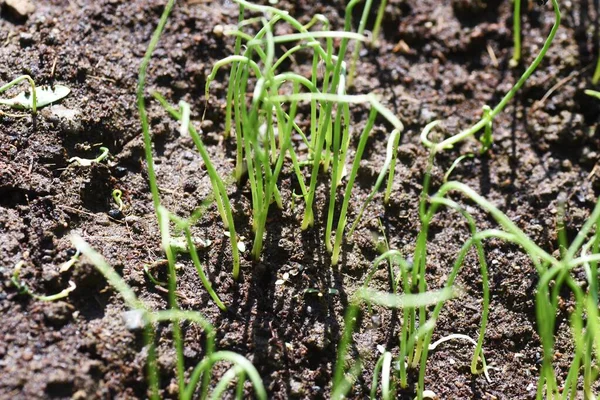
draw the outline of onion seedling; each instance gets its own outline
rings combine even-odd
[[[469,247],[485,238],[494,237],[520,246],[530,258],[540,277],[536,294],[536,313],[543,352],[542,368],[537,390],[537,398],[561,398],[553,366],[554,356],[554,333],[561,289],[565,285],[574,295],[574,307],[570,317],[570,324],[573,332],[574,352],[562,398],[577,398],[577,383],[582,369],[586,390],[591,390],[592,383],[597,377],[591,365],[599,366],[599,359],[591,356],[596,340],[592,334],[600,321],[593,318],[584,318],[584,314],[591,315],[590,308],[597,309],[598,301],[597,263],[600,259],[599,247],[600,239],[600,200],[596,205],[590,216],[569,245],[566,240],[566,236],[560,233],[565,228],[560,212],[558,224],[559,232],[560,257],[556,258],[538,246],[529,238],[504,214],[488,201],[464,184],[456,182],[446,182],[430,200],[432,204],[428,213],[434,212],[436,204],[445,198],[450,191],[458,191],[473,201],[486,211],[502,226],[503,230],[490,230],[477,233],[462,249],[455,268],[461,263]],[[573,275],[573,270],[579,267],[587,271],[589,291],[585,293]],[[456,275],[453,270],[448,281]],[[420,371],[420,385],[424,377]],[[592,254],[586,253],[592,248]],[[594,228],[595,232],[589,237]],[[440,311],[436,309],[433,314]]]
[[[79,261],[80,252],[77,250],[73,256],[67,261],[63,263],[59,269],[59,272],[63,273],[68,271],[77,261]]]
[[[513,55],[509,63],[509,66],[514,68],[518,65],[521,57],[521,0],[514,0],[513,25],[513,40],[514,42]]]
[[[169,243],[169,219],[174,216],[162,206],[154,166],[151,135],[144,97],[147,70],[150,60],[164,29],[169,15],[174,5],[174,0],[168,0],[157,27],[154,32],[143,59],[140,68],[136,95],[142,128],[146,162],[148,170],[148,178],[152,195],[153,204],[161,233],[163,247],[167,256],[169,267],[169,282],[170,304],[172,308],[177,309],[174,283],[170,280],[175,273],[175,258]],[[230,229],[233,259],[233,277],[237,280],[239,273],[239,254],[230,206],[224,185],[213,166],[207,153],[199,137],[192,125],[186,117],[183,121],[183,126],[188,125],[188,130],[207,167],[215,195],[215,200],[226,226]],[[203,272],[199,275],[205,287],[214,299],[218,298],[208,283]],[[178,362],[180,384],[182,379],[182,353],[181,358]],[[181,115],[169,106],[167,110],[179,119]],[[202,268],[191,255],[198,270],[202,272]],[[174,327],[174,336],[180,335],[179,328]],[[218,305],[223,310],[224,306],[219,300]],[[163,106],[168,105],[163,101]]]
[[[225,228],[229,230],[229,236],[232,250],[233,262],[233,276],[236,280],[239,275],[239,266],[240,262],[239,255],[239,249],[230,201],[223,181],[217,172],[203,143],[199,135],[194,126],[184,119],[184,112],[179,112],[173,107],[158,93],[154,91],[153,95],[171,116],[178,120],[182,120],[182,126],[187,125],[187,129],[194,143],[204,162],[212,185],[214,198],[218,210],[220,214]],[[183,109],[189,108],[188,104],[184,102],[179,102]]]
[[[403,127],[401,122],[372,95],[350,96],[346,94],[346,65],[343,59],[350,39],[360,41],[365,39],[362,35],[351,32],[351,10],[359,1],[353,0],[347,6],[344,30],[339,32],[325,30],[315,32],[307,30],[320,21],[327,28],[329,21],[318,15],[304,26],[288,14],[273,7],[256,5],[242,0],[236,0],[240,5],[240,10],[260,12],[272,16],[270,20],[252,18],[247,20],[241,12],[238,30],[225,33],[236,36],[236,45],[241,42],[246,50],[217,62],[207,79],[205,93],[208,100],[210,85],[221,67],[231,64],[235,74],[231,73],[226,110],[231,110],[234,121],[237,147],[235,175],[239,182],[243,173],[247,170],[252,199],[252,227],[255,233],[252,255],[254,259],[259,259],[265,234],[265,226],[270,204],[274,201],[280,209],[283,205],[278,187],[278,178],[282,170],[285,158],[289,154],[305,203],[302,229],[306,229],[314,223],[313,204],[320,170],[332,171],[326,232],[327,251],[333,252],[332,263],[337,263],[346,221],[345,215],[340,216],[334,246],[331,240],[333,226],[336,194],[343,178],[350,139],[351,127],[349,104],[366,103],[372,107],[367,129],[361,135],[361,145],[355,157],[353,172],[349,177],[344,202],[346,211],[351,189],[366,141],[377,115],[381,114],[395,127],[388,141],[388,154],[383,171],[369,199],[373,197],[389,169],[385,201],[389,199],[398,142]],[[307,78],[292,72],[281,72],[276,69],[288,58],[302,49],[312,52],[313,61],[311,77]],[[300,100],[310,102],[310,134],[303,132],[295,121]],[[308,159],[299,159],[290,139],[297,133],[308,146]],[[297,33],[273,36],[273,27],[279,22],[289,24]],[[248,23],[261,21],[262,27],[253,37],[239,30]],[[275,45],[290,41],[300,41],[278,58],[275,58]],[[312,166],[310,183],[306,186],[301,167],[307,164]],[[251,78],[255,80],[250,104],[245,100]],[[338,54],[333,54],[333,37],[342,40]],[[322,75],[318,68],[321,63],[325,67]],[[325,38],[324,46],[319,40]]]
[[[76,164],[83,167],[87,167],[90,166],[95,163],[99,163],[108,157],[109,153],[109,149],[105,147],[100,147],[101,154],[97,157],[93,159],[86,159],[78,157],[73,157],[68,160],[68,162],[72,164]],[[114,193],[113,196],[114,198]]]
[[[440,291],[432,291],[416,294],[407,294],[397,295],[374,290],[364,286],[354,294],[350,304],[347,309],[344,321],[344,330],[338,347],[336,364],[332,386],[332,399],[343,399],[360,373],[363,364],[360,358],[348,367],[347,354],[352,341],[352,337],[359,315],[361,304],[376,305],[387,308],[407,310],[437,304],[457,296],[457,292],[452,288],[446,288]],[[384,377],[382,373],[382,387],[385,398],[392,398],[389,375]],[[418,329],[418,334],[422,335],[434,327],[434,320],[429,320]],[[383,363],[392,361],[388,357],[384,357]]]
[[[545,56],[553,41],[561,21],[561,15],[559,7],[558,0],[551,0],[555,15],[555,21],[551,30],[541,50],[532,63],[525,71],[516,83],[494,108],[490,111],[485,111],[482,119],[473,126],[446,139],[434,145],[427,137],[428,134],[440,121],[434,121],[426,126],[421,135],[422,142],[426,147],[433,148],[436,152],[442,150],[451,148],[456,144],[475,134],[483,128],[487,129],[492,121],[506,106],[537,68]]]
[[[30,90],[21,92],[16,96],[10,99],[0,99],[0,104],[9,106],[16,109],[20,109],[31,110],[34,115],[37,113],[37,109],[58,101],[65,97],[70,93],[70,89],[64,85],[60,85],[37,87],[32,78],[28,75],[23,75],[0,87],[0,94],[25,80],[30,86]],[[13,116],[12,114],[6,114]]]
[[[371,35],[370,46],[372,48],[377,47],[379,35],[383,18],[387,4],[387,0],[382,0],[380,3]],[[362,42],[357,42],[353,51],[350,65],[348,81],[348,86],[353,86],[353,82],[355,77],[356,65],[361,48]],[[372,0],[366,0],[358,27],[357,33],[362,34],[365,32],[366,24],[372,5]]]
[[[124,208],[124,204],[122,198],[122,191],[119,189],[114,189],[112,192],[112,196],[114,201],[117,206],[119,211],[122,211]]]
[[[31,291],[29,287],[20,279],[20,271],[25,263],[22,259],[15,265],[12,276],[10,281],[20,294],[28,295],[37,300],[47,302],[54,301],[68,297],[71,292],[76,289],[75,283],[69,280],[69,287],[53,295],[39,295]]]
[[[256,398],[263,400],[267,398],[265,389],[261,379],[256,369],[245,357],[230,351],[215,351],[215,330],[211,323],[199,312],[191,311],[184,311],[172,308],[164,311],[153,311],[138,298],[131,288],[115,270],[109,266],[102,256],[90,247],[84,240],[75,235],[71,239],[76,248],[91,262],[106,279],[111,286],[120,294],[128,308],[138,315],[145,333],[144,337],[148,351],[148,374],[150,382],[150,399],[159,399],[159,372],[156,360],[156,350],[154,340],[154,325],[163,322],[171,322],[175,334],[182,321],[189,321],[197,324],[205,331],[206,339],[203,358],[192,371],[187,383],[182,374],[183,370],[178,371],[179,391],[181,400],[189,400],[194,399],[200,385],[200,398],[207,398],[210,380],[215,364],[221,361],[232,363],[236,369],[240,384],[243,385],[246,375],[254,387]],[[180,334],[172,336],[177,350],[178,366],[182,360],[179,349],[183,348],[183,340]],[[223,393],[224,385],[217,384],[212,398]],[[169,291],[171,291],[175,278],[174,274],[169,273]],[[228,374],[221,379],[231,379]]]

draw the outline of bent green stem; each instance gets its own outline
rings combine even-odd
[[[517,82],[490,113],[485,115],[482,119],[470,128],[465,130],[438,143],[435,146],[436,151],[452,148],[456,143],[460,142],[473,135],[486,126],[500,113],[537,68],[547,53],[553,41],[561,21],[561,15],[559,7],[558,0],[551,0],[555,14],[555,21],[551,30],[540,52],[529,67],[526,70]],[[433,144],[428,140],[423,140],[423,144],[429,148]],[[427,136],[422,134],[422,139]]]

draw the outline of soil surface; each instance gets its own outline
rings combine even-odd
[[[163,8],[163,0],[36,1],[36,10],[21,19],[4,6],[0,23],[0,82],[8,82],[26,72],[39,84],[62,83],[73,92],[58,104],[41,110],[35,118],[0,117],[0,275],[0,399],[122,399],[146,397],[145,350],[141,332],[128,330],[122,319],[124,303],[85,259],[64,273],[59,268],[75,253],[68,236],[76,232],[97,249],[151,308],[164,310],[168,294],[145,275],[143,265],[153,264],[156,279],[165,280],[162,250],[148,185],[135,92],[139,64]],[[391,203],[385,208],[380,194],[374,199],[357,231],[344,247],[341,265],[331,268],[323,240],[328,186],[325,176],[317,193],[315,228],[300,232],[302,207],[272,207],[262,261],[255,264],[246,253],[239,282],[231,278],[231,254],[218,213],[213,204],[194,228],[194,235],[213,242],[199,253],[215,288],[230,310],[221,313],[204,290],[190,260],[180,255],[178,296],[182,307],[202,312],[217,328],[217,349],[236,351],[254,362],[271,398],[328,398],[345,308],[378,254],[376,244],[379,217],[391,246],[409,257],[419,232],[418,201],[429,152],[418,141],[424,124],[440,118],[448,135],[477,122],[484,104],[495,105],[525,69],[507,66],[512,53],[512,4],[504,0],[390,0],[378,48],[361,50],[355,93],[377,92],[405,124]],[[466,183],[495,204],[546,250],[555,251],[557,197],[567,194],[567,221],[571,235],[585,221],[600,192],[598,115],[600,103],[582,93],[590,84],[597,50],[597,1],[562,1],[563,22],[546,59],[494,124],[494,145],[482,156],[474,138],[436,157],[432,190],[440,186],[443,175],[460,153],[476,152],[453,171],[452,178]],[[484,244],[490,268],[491,310],[484,346],[486,359],[498,369],[490,371],[491,382],[470,372],[471,344],[449,341],[430,354],[425,385],[442,399],[533,399],[542,358],[533,305],[537,274],[520,249],[494,240]],[[149,89],[158,90],[172,102],[190,101],[195,122],[202,117],[205,78],[216,61],[233,53],[233,41],[213,27],[236,23],[237,6],[228,1],[179,1],[149,68]],[[189,139],[179,136],[178,125],[148,96],[159,183],[165,206],[185,218],[212,193],[203,163]],[[371,315],[364,313],[350,353],[364,356],[366,365],[348,397],[363,398],[369,393],[378,344],[397,353],[398,316],[377,307]],[[482,307],[481,277],[472,253],[457,280],[466,293],[444,307],[433,340],[454,332],[477,338]],[[443,287],[457,252],[470,234],[462,217],[445,210],[431,224],[427,281],[431,288]],[[223,140],[226,73],[221,73],[212,87],[202,134],[220,175],[232,176],[236,148],[232,140]],[[383,162],[389,126],[379,119],[363,160],[350,209],[352,219],[370,191]],[[523,65],[532,61],[549,31],[555,14],[529,0],[523,12]],[[343,27],[344,1],[314,2],[302,0],[278,5],[305,22],[317,11],[329,17],[335,30]],[[175,357],[168,325],[158,331],[162,397],[176,398]],[[229,186],[237,229],[251,248],[250,186]],[[60,293],[72,281],[77,287],[66,299],[47,303],[19,293],[10,280],[16,264],[23,261],[20,278],[35,295]],[[184,327],[186,366],[191,369],[203,356],[203,330],[187,323]],[[556,368],[562,382],[569,362],[570,340],[566,308],[557,333]],[[110,160],[86,168],[69,164],[70,157],[96,158],[102,145],[110,150]],[[284,204],[290,205],[296,178],[287,170],[280,183]],[[480,229],[496,226],[492,219],[467,201]],[[357,105],[353,113],[356,137],[368,112]],[[110,192],[120,188],[127,209],[118,214]],[[375,275],[374,286],[389,291],[387,274],[382,270]],[[218,378],[227,368],[221,364],[214,373]],[[411,387],[400,398],[413,399]],[[288,282],[277,284],[287,272]],[[303,71],[307,65],[291,65]],[[323,294],[305,293],[308,288]]]

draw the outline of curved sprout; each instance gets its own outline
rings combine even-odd
[[[558,0],[552,0],[552,4],[555,14],[555,21],[551,30],[541,50],[532,63],[526,70],[512,88],[506,94],[491,112],[484,113],[484,117],[472,127],[462,131],[457,134],[446,139],[441,142],[435,144],[427,139],[427,134],[435,125],[431,126],[433,123],[427,125],[425,129],[429,128],[427,132],[421,134],[422,143],[427,147],[432,148],[437,152],[438,151],[452,148],[455,144],[460,142],[473,135],[490,124],[495,117],[503,110],[510,100],[514,97],[516,93],[524,84],[538,67],[548,51],[553,41],[561,21],[561,15],[559,7]]]
[[[213,353],[201,361],[194,369],[191,375],[190,380],[183,394],[183,399],[192,399],[194,392],[199,380],[203,373],[207,372],[213,368],[214,364],[220,361],[227,361],[233,363],[238,368],[245,372],[254,387],[256,397],[261,400],[266,400],[267,398],[266,392],[262,380],[254,366],[244,357],[236,353],[229,351],[219,351],[214,353]]]

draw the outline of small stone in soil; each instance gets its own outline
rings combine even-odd
[[[15,18],[21,20],[25,20],[29,15],[35,11],[35,5],[29,0],[4,0],[4,9]]]
[[[25,361],[29,361],[32,360],[33,356],[34,355],[32,350],[28,348],[27,348],[23,351],[22,355],[22,359]]]
[[[99,214],[96,218],[96,223],[103,226],[108,226],[110,225],[110,221],[108,217],[104,214]]]
[[[33,44],[34,40],[33,39],[33,35],[30,33],[26,32],[22,32],[19,36],[19,42],[22,48],[28,47]]]
[[[58,327],[62,326],[68,322],[71,318],[72,314],[68,304],[62,300],[57,302],[52,302],[47,304],[43,311],[47,323],[53,326]]]

